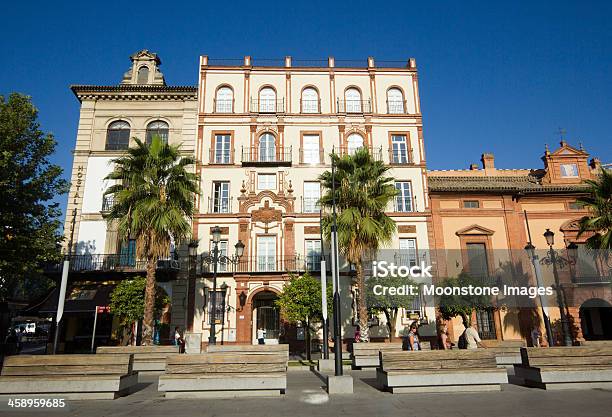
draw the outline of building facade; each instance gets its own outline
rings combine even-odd
[[[405,253],[416,263],[419,251],[428,249],[429,200],[426,195],[426,167],[416,65],[414,59],[401,63],[376,64],[373,57],[358,63],[337,61],[332,58],[325,62],[297,61],[287,57],[279,62],[255,61],[248,57],[241,61],[217,61],[202,55],[199,68],[198,122],[196,156],[201,162],[197,168],[201,181],[201,195],[197,201],[198,213],[194,220],[193,235],[199,240],[198,253],[211,251],[211,229],[218,225],[222,231],[220,250],[223,254],[233,255],[235,242],[241,241],[246,247],[238,265],[222,265],[219,275],[217,294],[213,295],[211,270],[204,267],[191,279],[189,309],[194,313],[187,327],[193,332],[201,334],[203,344],[208,340],[213,296],[217,297],[216,327],[217,339],[232,343],[255,343],[257,328],[264,328],[269,343],[292,339],[291,329],[283,328],[274,300],[292,273],[320,273],[321,252],[329,250],[321,240],[319,198],[322,192],[318,176],[331,168],[329,153],[349,154],[362,147],[391,167],[390,174],[397,179],[398,198],[388,209],[389,215],[397,222],[398,233],[389,249]],[[342,267],[343,316],[347,319],[344,328],[344,338],[352,338],[354,288],[347,264]],[[385,337],[382,325],[373,329],[373,336]]]
[[[543,157],[543,168],[531,169],[496,169],[493,154],[482,154],[480,169],[475,163],[465,170],[429,171],[429,194],[432,212],[432,248],[436,255],[439,276],[456,276],[462,272],[477,276],[500,277],[506,284],[508,276],[524,277],[523,285],[536,285],[533,266],[524,248],[530,241],[535,247],[540,260],[549,257],[549,248],[543,233],[549,230],[555,234],[553,247],[559,257],[569,261],[557,264],[559,277],[575,339],[599,339],[612,337],[610,310],[612,299],[609,282],[610,267],[593,260],[583,246],[588,234],[578,236],[578,220],[589,213],[575,200],[586,195],[585,180],[595,179],[602,166],[596,158],[589,161],[589,155],[583,148],[572,147],[563,140],[558,148],[552,152],[547,147]],[[508,307],[502,299],[494,310],[477,312],[474,317],[484,338],[498,340],[529,339],[534,326],[543,326],[537,301],[531,309],[524,305]],[[545,285],[554,285],[552,265],[540,261]],[[553,324],[561,318],[556,300],[552,299],[548,303],[550,317]],[[448,323],[455,340],[464,329],[458,317]],[[571,243],[578,244],[578,257],[571,255]],[[554,329],[558,335],[560,328]]]
[[[161,59],[155,54],[143,49],[131,56],[131,65],[118,85],[74,85],[70,87],[80,104],[80,114],[75,146],[70,188],[64,230],[64,252],[70,255],[70,286],[68,290],[66,307],[67,319],[64,334],[67,344],[79,337],[91,337],[90,320],[97,305],[108,305],[108,296],[117,281],[127,277],[145,274],[145,264],[135,256],[135,240],[120,240],[114,227],[108,225],[103,215],[113,204],[112,199],[103,195],[110,184],[105,178],[113,169],[112,159],[124,154],[125,150],[134,145],[134,138],[149,142],[154,134],[173,144],[180,144],[185,155],[193,155],[196,143],[197,89],[191,86],[168,86],[160,69]],[[179,262],[159,262],[158,268],[160,284],[176,302],[173,317],[182,327],[185,323],[184,299],[186,289],[181,280],[173,280],[180,271]],[[48,298],[49,302],[41,307],[41,313],[55,313],[57,294]],[[84,314],[87,319],[81,324],[77,318]],[[48,273],[61,274],[60,267]],[[110,332],[112,325],[104,327]]]

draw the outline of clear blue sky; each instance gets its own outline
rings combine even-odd
[[[287,55],[304,59],[327,58],[364,59],[369,56],[384,60],[417,58],[427,154],[429,169],[466,168],[470,162],[478,162],[481,152],[494,152],[498,168],[540,168],[544,142],[557,146],[559,126],[566,129],[569,143],[583,142],[586,150],[606,162],[612,162],[612,3],[608,1],[511,1],[480,2],[462,1],[353,1],[340,3],[329,1],[247,2],[238,0],[213,2],[104,1],[98,7],[85,2],[8,2],[3,6],[0,30],[0,95],[15,91],[30,94],[40,111],[42,128],[55,134],[60,146],[54,159],[69,173],[80,105],[69,89],[69,84],[117,84],[130,65],[128,55],[144,47],[161,55],[166,82],[177,85],[196,85],[198,56],[204,54],[219,58],[239,58],[247,54],[257,58],[278,58]]]

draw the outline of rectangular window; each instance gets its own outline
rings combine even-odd
[[[391,162],[395,164],[406,164],[409,162],[408,157],[407,143],[407,139],[406,135],[392,135],[391,139],[392,149]]]
[[[257,236],[257,272],[270,272],[276,270],[276,236]]]
[[[403,266],[407,266],[409,267],[418,265],[418,257],[416,243],[416,239],[412,238],[400,238],[399,243],[399,260],[398,265]]]
[[[463,201],[463,207],[466,208],[479,208],[479,201],[475,200],[465,200],[467,201]]]
[[[561,170],[561,176],[564,177],[577,177],[579,176],[577,164],[562,164],[560,168]]]
[[[581,203],[575,202],[570,202],[569,204],[569,208],[572,210],[582,210],[584,208]]]
[[[219,251],[218,255],[220,259],[223,257],[227,257],[228,253],[228,241],[226,240],[220,240],[218,244],[218,249]],[[228,265],[226,261],[222,261],[220,260],[218,264],[218,271],[221,272],[226,272],[228,267]],[[213,255],[214,244],[215,243],[211,242],[211,255]]]
[[[214,164],[227,164],[231,163],[231,135],[227,134],[215,134],[214,155]]]
[[[488,310],[480,310],[476,312],[476,320],[479,328],[479,332],[481,339],[486,340],[492,340],[497,338],[496,333],[495,327],[495,323],[492,311]]]
[[[409,182],[395,182],[395,187],[398,192],[396,199],[396,204],[395,211],[400,212],[412,212],[413,210],[412,198],[411,183]]]
[[[306,240],[305,245],[306,257],[305,255],[306,263],[306,269],[309,271],[320,271],[321,253],[321,240]]]
[[[303,135],[303,163],[308,164],[316,164],[320,163],[320,150],[319,146],[320,142],[320,139],[319,135]]]
[[[484,243],[466,243],[467,248],[468,270],[469,274],[473,277],[481,278],[489,276],[488,265],[488,259],[487,255],[486,246]]]
[[[261,190],[276,190],[277,186],[276,181],[276,174],[258,174],[258,189]]]
[[[229,187],[230,183],[223,181],[214,181],[213,184],[213,199],[212,203],[211,212],[216,213],[230,213],[229,194]]]
[[[216,324],[220,324],[224,322],[224,321],[226,290],[218,290],[214,292],[210,289],[207,293],[207,304],[208,324],[211,325],[213,318],[213,298],[215,301],[215,320]]]
[[[304,182],[303,213],[315,213],[319,211],[319,206],[318,201],[320,198],[320,182]]]

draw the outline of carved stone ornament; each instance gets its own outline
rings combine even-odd
[[[271,208],[269,204],[269,200],[264,202],[264,207],[253,211],[252,214],[252,220],[255,222],[259,222],[267,224],[273,222],[278,222],[282,221],[282,211]]]

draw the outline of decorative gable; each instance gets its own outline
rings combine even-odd
[[[582,146],[578,149],[571,146],[562,140],[558,149],[553,152],[550,152],[547,145],[543,158],[546,173],[542,180],[543,184],[573,184],[580,183],[592,177],[591,171],[588,164],[588,160],[589,154],[582,149]]]
[[[490,236],[492,235],[496,232],[492,230],[482,226],[475,224],[472,225],[459,230],[455,233],[457,236],[476,235],[483,235]]]
[[[150,52],[146,49],[143,49],[131,55],[132,67],[124,75],[121,84],[150,85],[166,85],[164,77],[159,68],[161,61],[157,54]]]

